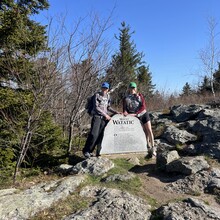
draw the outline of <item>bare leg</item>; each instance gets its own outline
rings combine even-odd
[[[154,146],[154,136],[152,131],[151,122],[149,121],[147,122],[143,125],[145,134],[146,136],[148,147],[149,152],[147,152],[151,155],[155,156],[156,154],[156,150]]]
[[[148,145],[151,147],[154,147],[154,136],[152,131],[151,122],[150,121],[146,122],[143,126],[144,126],[144,129]]]

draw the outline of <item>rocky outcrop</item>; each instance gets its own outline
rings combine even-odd
[[[92,220],[117,219],[142,220],[146,220],[150,219],[151,215],[150,208],[152,207],[146,203],[143,199],[136,197],[126,192],[114,189],[110,189],[97,187],[86,187],[79,193],[83,197],[94,197],[95,201],[86,209],[84,210],[64,218],[64,220],[85,220],[89,219]]]
[[[175,150],[168,151],[168,150],[160,148],[160,149],[157,150],[157,161],[156,159],[157,168],[161,170],[166,170],[167,165],[171,163],[171,162],[176,160],[180,158],[180,157],[177,151]]]
[[[100,176],[107,172],[114,167],[114,163],[110,160],[106,158],[98,157],[100,158],[95,157],[91,157],[86,160],[81,161],[83,162],[78,163],[74,166],[63,164],[57,168],[57,172],[59,172],[66,175],[69,174],[89,174],[97,176]]]
[[[33,216],[38,212],[45,209],[50,207],[53,203],[65,198],[75,191],[78,186],[85,180],[85,176],[73,176],[54,181],[48,183],[44,183],[34,186],[29,189],[22,191],[16,189],[0,190],[0,220],[22,220],[27,219],[31,216]]]
[[[206,170],[210,167],[206,160],[205,160],[203,156],[198,156],[196,157],[183,157],[179,159],[175,160],[171,162],[166,165],[166,171],[169,172],[174,172],[181,173],[186,175],[190,175],[198,172],[202,170]]]
[[[152,125],[155,132],[157,150],[156,167],[161,173],[179,177],[172,179],[172,182],[167,183],[164,190],[173,194],[181,194],[190,195],[191,198],[165,204],[153,211],[147,201],[124,191],[96,186],[86,186],[80,190],[80,194],[81,198],[90,197],[92,200],[88,207],[64,217],[63,220],[112,219],[130,220],[143,219],[171,219],[175,220],[188,219],[220,219],[220,214],[218,210],[193,197],[201,193],[205,193],[220,198],[220,171],[219,167],[210,166],[206,160],[204,155],[215,159],[220,160],[220,112],[219,108],[213,108],[209,105],[193,105],[189,106],[179,105],[171,108],[169,114],[165,114],[157,112],[152,114]],[[65,198],[72,193],[79,190],[79,186],[86,178],[87,174],[96,176],[102,182],[114,182],[116,183],[129,181],[136,177],[135,173],[131,171],[123,174],[117,174],[107,175],[106,173],[115,166],[111,160],[104,157],[98,158],[92,157],[79,163],[74,166],[65,164],[57,167],[56,171],[61,174],[71,176],[47,183],[42,183],[26,190],[10,189],[0,190],[0,220],[13,220],[28,219],[38,212],[50,207],[53,203]],[[129,161],[139,167],[141,163],[140,159],[134,158]],[[141,170],[143,174],[149,167],[149,166]]]
[[[214,168],[213,168],[210,173],[210,177],[208,182],[207,187],[205,190],[208,192],[213,193],[220,192],[220,169]]]
[[[156,141],[158,150],[157,151],[157,167],[166,172],[183,174],[183,177],[174,182],[167,185],[165,189],[171,192],[189,194],[194,195],[206,192],[218,195],[219,196],[220,177],[219,168],[210,168],[210,166],[205,159],[203,155],[220,160],[220,111],[219,107],[213,108],[209,105],[194,105],[188,106],[180,105],[172,107],[169,114],[159,114],[158,112],[153,117],[152,123],[155,128],[158,126],[163,127],[163,132],[158,135]]]
[[[192,105],[188,106],[184,105],[179,105],[177,106],[173,106],[170,111],[171,115],[172,115],[174,120],[179,123],[179,122],[183,122],[191,120],[196,118],[199,114],[204,108],[209,108],[209,106],[205,105]]]
[[[220,160],[220,108],[213,108],[209,105],[192,105],[188,106],[182,105],[171,107],[169,114],[158,113],[152,113],[152,124],[156,131],[159,127],[162,132],[157,132],[158,143],[158,147],[161,147],[165,149],[164,144],[170,145],[174,147],[178,147],[182,149],[182,151],[189,155],[196,155],[207,154],[207,155]]]
[[[193,174],[182,178],[174,182],[167,185],[165,189],[170,192],[180,193],[191,194],[199,194],[203,192],[214,194],[220,192],[220,169],[214,168],[213,168],[209,170],[204,170]]]
[[[166,128],[166,129],[163,136],[169,143],[176,145],[180,144],[181,145],[190,142],[195,141],[197,140],[197,136],[188,132],[185,130],[178,129],[178,128],[172,125],[171,125]]]
[[[212,219],[219,220],[220,218],[220,211],[216,209],[210,207],[203,202],[196,199],[190,198],[187,199],[182,201],[181,201],[173,203],[169,203],[169,204],[163,206],[156,211],[155,216],[157,216],[157,219],[170,220],[176,220],[195,219],[214,220]]]

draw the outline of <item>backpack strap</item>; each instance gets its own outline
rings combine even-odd
[[[111,100],[110,95],[108,92],[107,95],[108,104],[110,104]]]

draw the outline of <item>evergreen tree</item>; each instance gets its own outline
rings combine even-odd
[[[149,66],[141,65],[137,70],[138,89],[145,97],[149,97],[148,98],[153,96],[153,92],[155,88],[155,85],[152,84],[152,79],[151,72],[149,70]]]
[[[120,30],[120,34],[118,38],[117,38],[120,42],[119,49],[119,53],[116,60],[118,60],[119,67],[121,78],[127,82],[125,83],[128,83],[133,80],[135,80],[136,76],[135,71],[137,67],[141,62],[142,57],[143,57],[142,53],[137,52],[135,43],[131,39],[131,35],[135,32],[130,32],[130,27],[123,22],[121,23],[122,27],[118,30]]]
[[[10,80],[17,84],[21,84],[21,81],[25,79],[29,69],[31,69],[31,57],[36,55],[40,51],[45,48],[46,37],[45,32],[46,34],[45,27],[34,21],[30,19],[30,15],[38,14],[40,10],[46,9],[49,5],[47,0],[22,0],[18,1],[10,0],[2,0],[0,3],[0,70],[0,85],[9,84]]]
[[[180,96],[188,96],[192,94],[192,90],[191,87],[187,81],[186,83],[183,87],[182,92]]]
[[[136,80],[136,71],[138,66],[141,62],[142,57],[143,57],[142,53],[137,52],[135,43],[131,39],[131,35],[135,32],[130,32],[130,27],[124,22],[121,23],[121,28],[119,28],[120,33],[118,37],[115,38],[120,41],[119,42],[119,50],[114,56],[113,54],[112,61],[110,67],[107,71],[107,76],[110,82],[114,85],[120,83],[118,82],[122,82],[122,84],[120,88],[120,93],[118,98],[121,99],[124,95],[127,89],[127,85],[128,85],[130,81],[132,81]]]
[[[151,74],[149,71],[149,67],[144,66],[142,60],[143,56],[143,52],[138,52],[136,48],[136,44],[134,42],[131,37],[134,32],[130,32],[130,26],[123,22],[121,24],[121,28],[119,28],[120,34],[119,32],[119,37],[115,38],[119,40],[119,51],[113,55],[112,60],[110,66],[107,70],[107,74],[106,77],[109,82],[114,86],[121,82],[121,85],[117,93],[112,95],[114,96],[113,100],[118,100],[117,103],[120,102],[126,93],[129,82],[133,81],[137,81],[140,86],[140,91],[147,95],[151,95],[153,90],[154,86],[151,81]]]
[[[212,91],[211,87],[210,80],[207,76],[204,76],[203,81],[201,85],[200,87],[199,85],[199,92],[202,93],[211,92]]]
[[[53,81],[56,76],[55,64],[50,62],[50,60],[44,57],[40,59],[39,54],[47,50],[46,43],[47,37],[45,27],[34,21],[29,17],[49,7],[48,1],[44,0],[22,0],[18,1],[8,0],[4,0],[0,2],[0,96],[1,100],[0,109],[0,147],[6,152],[13,152],[7,159],[7,161],[14,159],[11,162],[17,161],[14,176],[15,180],[18,169],[25,159],[28,153],[30,159],[36,156],[36,152],[40,152],[44,149],[37,146],[46,146],[45,151],[54,149],[54,144],[57,140],[58,135],[51,136],[51,132],[59,133],[59,128],[52,121],[51,115],[47,111],[47,105],[52,93],[48,94],[54,83]],[[41,143],[37,143],[40,139],[41,136]]]

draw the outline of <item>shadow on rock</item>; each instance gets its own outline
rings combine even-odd
[[[85,159],[86,158],[75,155],[69,155],[68,162],[69,165],[76,165],[76,164],[81,162],[85,160]]]
[[[129,170],[131,172],[138,174],[146,173],[147,176],[156,178],[160,180],[161,182],[168,183],[177,181],[178,179],[182,179],[186,176],[174,173],[167,173],[163,171],[161,171],[157,168],[156,164],[147,164],[142,166],[140,165],[136,165]]]

